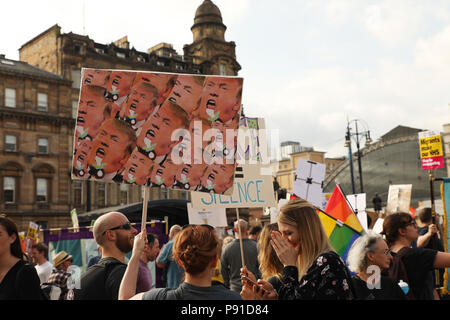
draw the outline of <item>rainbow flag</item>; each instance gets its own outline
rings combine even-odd
[[[325,210],[318,209],[318,213],[331,244],[344,261],[346,260],[349,250],[354,241],[364,233],[363,227],[361,225],[352,209],[339,185],[336,185],[334,190],[326,206]]]

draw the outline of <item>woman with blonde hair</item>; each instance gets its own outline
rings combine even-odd
[[[258,241],[258,259],[262,276],[262,278],[270,283],[275,289],[277,292],[281,284],[281,281],[283,265],[279,259],[271,244],[270,245],[271,237],[271,233],[274,231],[278,231],[278,227],[277,223],[265,225],[261,232]]]
[[[282,285],[277,293],[271,284],[260,279],[255,286],[249,281],[243,279],[244,285],[252,287],[253,291],[258,299],[303,300],[346,300],[354,298],[350,274],[345,264],[332,247],[327,236],[314,206],[302,199],[292,199],[282,207],[277,219],[279,230],[271,233],[271,244],[283,265],[281,281]],[[250,278],[254,277],[244,268],[242,274]]]
[[[163,288],[152,289],[146,292],[135,295],[138,264],[138,260],[145,244],[145,233],[138,234],[135,239],[132,255],[121,283],[119,291],[119,299],[150,300],[241,300],[240,295],[236,292],[232,291],[221,285],[212,285],[212,279],[219,256],[220,248],[220,242],[214,230],[214,228],[208,225],[186,225],[175,237],[173,247],[173,255],[176,260],[185,270],[185,280],[177,289]]]

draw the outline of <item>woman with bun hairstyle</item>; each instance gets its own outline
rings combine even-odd
[[[40,279],[34,266],[28,263],[22,250],[16,224],[9,218],[4,215],[0,215],[0,300],[43,300],[44,297],[40,288]]]
[[[216,285],[212,285],[212,278],[215,272],[221,244],[215,232],[214,228],[208,225],[186,225],[175,237],[173,248],[173,255],[176,260],[185,270],[185,280],[177,289],[161,288],[152,289],[149,291],[135,295],[137,274],[138,270],[138,260],[145,244],[145,233],[141,233],[135,237],[135,241],[131,258],[128,264],[127,269],[122,280],[119,291],[119,300],[125,300],[129,299],[136,300],[241,300],[240,295],[236,292],[230,290],[223,286]]]

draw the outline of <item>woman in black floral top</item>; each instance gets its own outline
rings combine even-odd
[[[345,300],[354,299],[354,296],[350,274],[345,264],[339,256],[333,249],[326,234],[315,208],[307,201],[300,199],[293,199],[283,206],[278,217],[278,225],[280,232],[273,231],[271,243],[284,267],[282,273],[282,284],[277,294],[272,286],[264,280],[258,280],[258,287],[243,279],[244,287],[242,296],[249,297],[248,292],[252,291],[257,299],[303,300]],[[243,267],[242,274],[254,279],[253,275]]]

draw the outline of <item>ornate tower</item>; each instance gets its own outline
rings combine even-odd
[[[194,24],[191,28],[193,35],[193,43],[184,46],[184,55],[193,57],[195,64],[200,64],[204,74],[236,76],[241,67],[236,60],[235,49],[236,45],[233,41],[229,42],[225,41],[225,35],[226,27],[222,21],[222,16],[218,7],[210,0],[204,0],[195,12]]]

